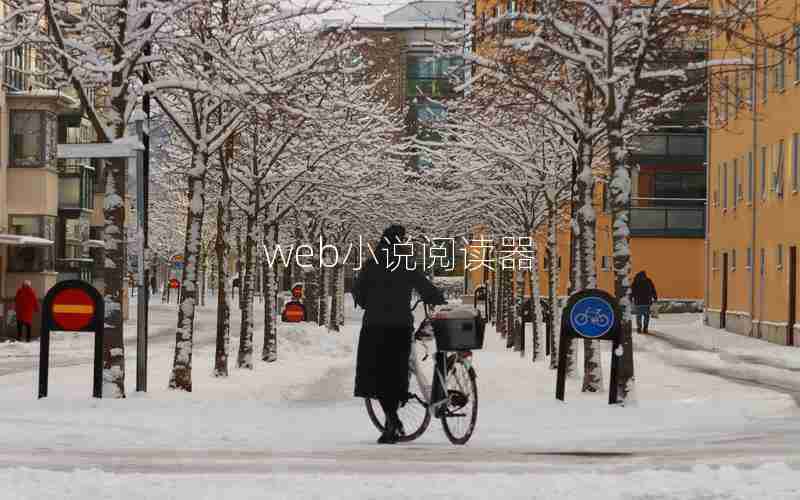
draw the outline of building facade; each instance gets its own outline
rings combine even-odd
[[[739,45],[732,51],[731,41],[722,35],[714,40],[712,60],[724,53],[730,60],[732,52],[740,57],[743,64],[716,70],[713,81],[717,90],[712,96],[710,119],[714,126],[710,133],[709,156],[709,198],[710,202],[707,259],[708,264],[706,321],[712,326],[785,345],[796,345],[799,341],[797,290],[797,249],[800,242],[800,227],[792,221],[800,212],[800,123],[793,105],[800,103],[800,52],[798,46],[800,27],[796,3],[786,0],[779,0],[768,4],[757,2],[760,21],[757,26],[748,28],[752,43]]]
[[[68,279],[80,279],[97,285],[102,267],[102,238],[103,218],[102,161],[85,158],[59,159],[59,145],[96,142],[93,129],[83,117],[77,100],[68,89],[55,89],[42,66],[39,50],[26,44],[0,54],[0,293],[2,297],[0,336],[13,336],[15,326],[13,310],[15,293],[23,281],[30,281],[40,301],[56,282]],[[38,331],[38,318],[34,319],[34,336]],[[0,1],[0,16],[4,15],[4,4]]]

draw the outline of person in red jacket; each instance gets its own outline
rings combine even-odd
[[[30,342],[31,332],[31,326],[34,312],[39,312],[39,304],[34,290],[32,289],[30,281],[25,280],[18,290],[15,297],[15,304],[18,335],[18,340],[22,340],[23,325],[26,327],[26,342]]]

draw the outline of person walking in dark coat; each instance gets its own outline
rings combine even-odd
[[[645,271],[640,271],[634,278],[632,286],[632,293],[635,309],[637,328],[637,333],[648,333],[651,305],[658,299],[656,289],[652,281],[647,276]]]
[[[397,413],[400,404],[408,399],[409,379],[409,360],[411,349],[413,322],[410,306],[412,290],[416,290],[427,304],[445,304],[443,293],[429,282],[420,271],[408,269],[414,267],[411,258],[395,255],[394,243],[405,242],[405,231],[402,226],[392,225],[385,230],[375,253],[375,259],[370,259],[354,283],[353,296],[357,305],[365,310],[358,346],[354,396],[379,400],[386,417],[385,430],[377,442],[383,444],[391,444],[397,442],[402,433],[402,424]]]

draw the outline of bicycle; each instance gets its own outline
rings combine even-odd
[[[596,326],[605,327],[610,324],[610,318],[599,309],[594,309],[588,308],[586,312],[577,314],[575,318],[575,323],[580,326],[583,326],[589,323]]]
[[[477,419],[478,407],[478,398],[475,368],[472,364],[472,351],[438,352],[434,352],[433,383],[429,384],[423,368],[423,362],[430,358],[430,350],[428,344],[434,339],[432,319],[425,304],[425,318],[413,333],[409,369],[410,381],[408,399],[399,409],[398,413],[404,429],[399,442],[409,442],[415,440],[425,432],[433,416],[441,420],[445,434],[452,444],[462,445],[467,443],[474,431]],[[385,417],[377,400],[366,398],[365,403],[367,412],[372,422],[379,431],[383,432],[385,428]],[[418,300],[410,310],[414,311],[422,300]]]

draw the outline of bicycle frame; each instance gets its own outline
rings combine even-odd
[[[429,413],[436,410],[439,407],[447,402],[447,394],[443,392],[446,390],[447,353],[438,351],[434,352],[434,367],[433,382],[429,382],[421,366],[417,354],[417,344],[422,344],[426,352],[425,360],[431,354],[422,339],[417,339],[417,334],[424,325],[424,319],[417,328],[413,330],[412,337],[411,353],[409,360],[409,368],[410,374],[416,377],[419,386],[423,393],[424,401],[420,401],[426,408]],[[434,384],[437,380],[437,378],[443,393],[443,398],[435,402],[432,401]],[[428,312],[427,304],[425,304],[425,319],[430,321],[430,316]],[[413,312],[421,301],[421,300],[418,300],[411,309]],[[443,362],[437,363],[435,357],[442,356]],[[437,370],[437,364],[443,369]]]

